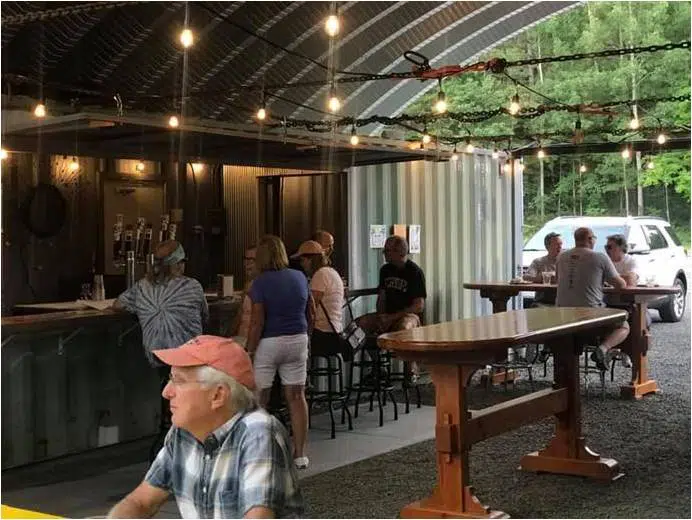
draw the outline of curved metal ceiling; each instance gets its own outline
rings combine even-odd
[[[14,82],[13,91],[71,101],[79,97],[79,105],[115,108],[112,95],[119,93],[127,110],[161,112],[176,110],[184,87],[188,95],[185,110],[187,115],[233,122],[247,122],[258,105],[260,93],[247,90],[261,84],[287,85],[294,82],[325,81],[325,86],[281,88],[274,91],[268,107],[273,115],[321,119],[326,93],[327,65],[333,64],[340,70],[375,73],[411,70],[402,57],[405,50],[415,50],[429,57],[432,66],[472,62],[477,56],[528,27],[578,4],[573,1],[495,2],[339,2],[343,30],[336,41],[329,42],[322,25],[330,10],[332,2],[1,2],[3,83]],[[374,114],[396,115],[435,83],[407,80],[394,83],[386,81],[340,84],[340,95],[346,98],[344,113],[361,117]],[[176,39],[187,18],[196,35],[196,44],[185,54]],[[284,48],[269,45],[266,39]]]

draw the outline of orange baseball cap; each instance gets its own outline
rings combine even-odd
[[[248,354],[239,344],[228,338],[209,335],[200,335],[190,340],[177,348],[153,350],[153,354],[165,364],[176,367],[183,367],[207,365],[222,371],[235,379],[241,384],[251,390],[255,389],[255,382],[252,363]]]

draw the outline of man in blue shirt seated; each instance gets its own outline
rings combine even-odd
[[[170,495],[175,495],[182,518],[281,518],[304,517],[304,508],[287,432],[277,420],[258,407],[254,396],[255,382],[250,358],[243,348],[228,338],[202,335],[194,338],[178,348],[153,351],[161,361],[171,366],[170,380],[163,391],[163,396],[170,401],[173,427],[169,431],[164,444],[140,485],[109,512],[110,518],[140,518],[153,516]]]

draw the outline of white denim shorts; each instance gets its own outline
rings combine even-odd
[[[302,334],[290,335],[266,338],[261,339],[254,357],[254,372],[257,388],[261,390],[271,388],[277,370],[283,386],[300,385],[305,385],[307,374],[308,342],[308,334]]]

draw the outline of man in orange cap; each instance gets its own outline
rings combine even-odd
[[[170,401],[173,424],[160,451],[140,485],[116,505],[109,513],[110,518],[140,518],[153,516],[170,495],[174,495],[183,518],[261,518],[304,517],[304,508],[287,432],[277,419],[258,408],[254,393],[255,383],[251,360],[243,348],[229,338],[201,335],[176,348],[152,351],[158,358],[171,367],[170,379],[163,391],[163,396]]]

